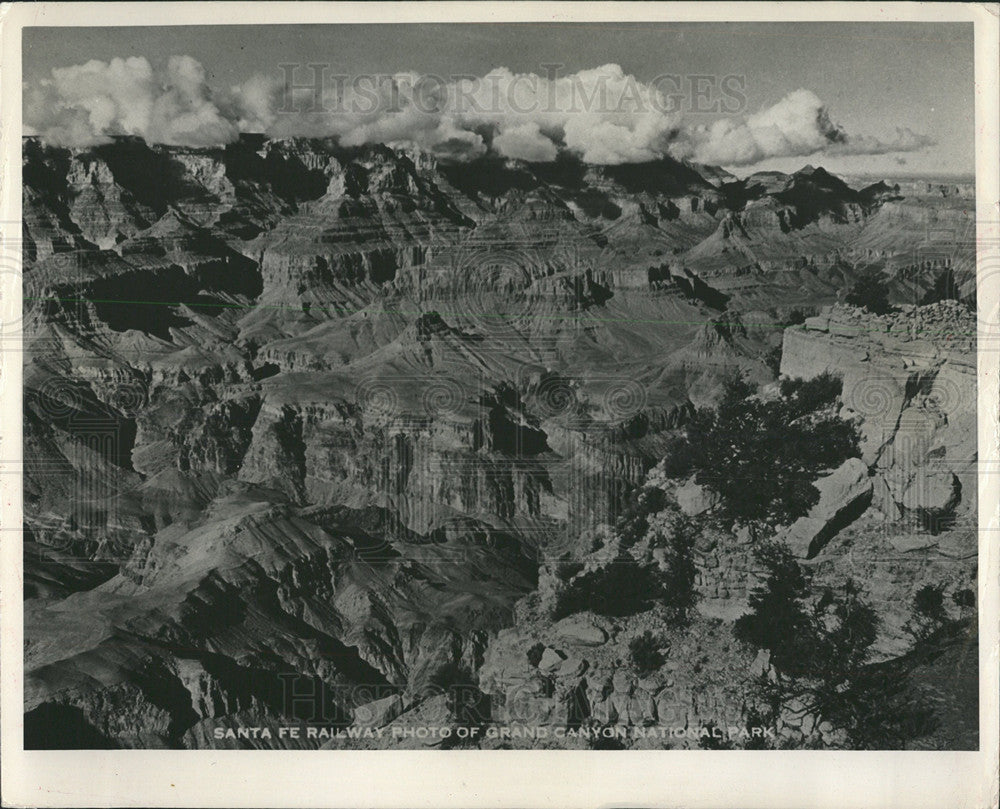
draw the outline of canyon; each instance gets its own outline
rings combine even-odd
[[[693,413],[718,403],[726,378],[742,375],[766,398],[783,379],[840,379],[840,416],[858,426],[859,454],[814,482],[821,496],[807,515],[769,530],[823,586],[857,580],[881,619],[873,664],[905,658],[912,598],[927,585],[952,595],[976,589],[977,509],[975,205],[971,185],[881,181],[850,185],[819,167],[736,176],[668,158],[647,164],[589,165],[564,155],[547,164],[486,157],[462,164],[380,144],[347,149],[330,140],[247,136],[220,150],[153,146],[133,137],[74,151],[23,140],[23,262],[24,446],[25,741],[27,747],[423,747],[449,744],[393,728],[461,726],[475,710],[497,725],[744,726],[747,676],[770,676],[767,655],[741,646],[730,631],[761,577],[748,530],[713,518],[719,499],[670,463]],[[678,512],[700,522],[694,545],[696,603],[689,625],[678,629],[655,606],[609,616],[585,608],[555,618],[554,593],[624,556],[662,567],[652,533],[671,530]],[[949,597],[948,611],[974,634],[907,674],[941,706],[938,729],[914,741],[918,746],[968,749],[977,743],[975,615]],[[843,737],[802,709],[783,712],[778,731],[788,746],[845,746]],[[291,737],[217,733],[218,728],[276,727],[294,722],[383,729],[386,733]],[[873,271],[885,280],[893,311],[878,314],[845,302],[853,283]],[[628,658],[631,640],[649,631],[669,650],[655,671],[639,671]],[[625,543],[620,528],[634,498],[654,497],[645,533]],[[478,746],[537,746],[539,741],[483,734]],[[545,745],[588,747],[586,736],[552,733]],[[649,736],[630,746],[693,746],[699,743]],[[455,685],[474,701],[456,705]]]

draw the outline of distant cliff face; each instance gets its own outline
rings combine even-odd
[[[904,189],[854,189],[821,169],[746,178],[669,160],[641,165],[530,164],[492,159],[454,165],[380,146],[344,149],[327,140],[245,138],[222,150],[152,147],[131,138],[73,153],[24,140],[25,480],[28,722],[39,729],[50,714],[79,725],[89,739],[120,746],[205,746],[215,724],[289,715],[289,676],[342,723],[373,706],[393,715],[431,709],[443,668],[505,680],[501,629],[513,625],[515,604],[539,587],[539,560],[578,550],[584,532],[616,521],[630,492],[646,480],[696,406],[715,402],[723,376],[737,371],[763,384],[774,379],[776,351],[784,373],[808,377],[829,368],[845,378],[845,406],[864,418],[865,456],[887,515],[930,509],[960,515],[972,504],[970,354],[956,343],[903,337],[911,315],[867,325],[879,335],[858,340],[848,310],[819,311],[839,300],[862,267],[884,267],[896,303],[966,297],[973,286],[964,215],[952,196],[910,198]],[[704,575],[702,589],[723,615],[747,592],[729,555],[705,551],[730,573]],[[932,330],[957,322],[962,304],[939,303],[916,310]],[[910,417],[928,425],[925,446],[907,461],[900,454]],[[567,628],[582,643],[603,628]],[[570,680],[580,673],[574,656],[559,664]],[[854,388],[869,377],[885,383],[874,392]],[[933,482],[917,485],[915,474],[933,468]]]

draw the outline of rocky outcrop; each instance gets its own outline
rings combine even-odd
[[[710,510],[719,503],[719,496],[705,487],[699,485],[692,479],[676,490],[675,495],[681,511],[689,516],[696,516]]]
[[[850,459],[834,472],[814,482],[814,486],[819,492],[819,500],[807,515],[796,520],[780,537],[793,551],[799,558],[813,558],[829,540],[843,527],[852,522],[867,509],[871,501],[873,486],[866,466],[860,459]]]
[[[276,747],[290,742],[215,738],[214,728],[321,718],[329,728],[402,730],[383,746],[445,746],[415,735],[420,725],[454,726],[474,720],[448,689],[467,689],[483,721],[566,729],[744,724],[745,674],[771,671],[732,640],[731,627],[759,582],[750,533],[719,522],[718,497],[692,481],[669,479],[670,449],[697,406],[713,406],[728,373],[771,382],[775,328],[830,305],[858,271],[853,258],[900,269],[911,244],[884,235],[894,220],[922,227],[932,216],[906,193],[856,192],[821,170],[739,179],[668,159],[645,165],[587,166],[567,158],[550,165],[492,159],[461,165],[385,146],[342,147],[331,140],[244,137],[222,150],[150,146],[132,137],[73,152],[24,141],[26,726],[39,747],[55,744],[43,729],[58,723],[95,747]],[[821,499],[794,541],[824,584],[843,578],[847,546],[861,578],[888,583],[877,593],[888,653],[903,631],[902,605],[925,583],[967,586],[976,547],[965,533],[974,514],[974,355],[962,307],[942,301],[878,319],[838,306],[785,331],[782,372],[803,377],[829,370],[844,379],[843,414],[861,425],[864,456],[816,483]],[[681,628],[662,588],[677,561],[673,539],[690,524],[694,605]],[[597,603],[600,585],[627,592],[633,574],[661,595],[633,594],[621,613]],[[601,737],[579,733],[550,740],[555,746],[599,746]],[[630,746],[696,746],[697,739],[642,738]],[[365,746],[358,736],[347,741],[312,739],[301,746]],[[639,517],[631,511],[635,492],[658,504]],[[926,290],[900,277],[893,294]],[[497,736],[482,746],[536,744]]]
[[[873,471],[882,502],[888,497],[896,507],[912,514],[926,508],[937,514],[957,508],[961,491],[973,499],[975,487],[976,421],[975,316],[967,307],[951,300],[920,307],[905,306],[887,316],[872,315],[850,307],[834,307],[796,327],[785,331],[780,372],[786,376],[809,378],[828,371],[843,379],[844,416],[857,419],[861,428],[863,460]],[[893,504],[882,508],[892,513]]]

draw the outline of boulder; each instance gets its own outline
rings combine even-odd
[[[771,656],[768,650],[760,649],[749,669],[749,676],[752,678],[759,678],[765,676],[771,678],[774,671],[770,659]]]
[[[827,525],[825,520],[808,517],[801,517],[785,532],[783,539],[797,558],[810,558],[818,553],[821,538]]]
[[[665,686],[671,683],[672,679],[663,672],[658,671],[639,678],[636,683],[637,688],[647,693],[654,694],[658,692]]]
[[[782,538],[799,558],[813,558],[835,534],[863,513],[871,502],[873,486],[867,467],[859,458],[846,460],[836,471],[813,484],[820,494],[819,500],[806,516],[798,519],[785,533]]]
[[[676,498],[681,511],[688,516],[696,516],[712,509],[719,503],[720,498],[718,494],[696,483],[693,478],[676,490]]]
[[[960,500],[960,485],[956,476],[948,470],[934,471],[922,469],[903,493],[902,506],[908,510],[925,510],[932,513],[945,514],[953,510]]]
[[[567,678],[577,677],[583,674],[587,668],[587,662],[579,658],[570,656],[560,664],[557,671],[557,676],[561,678]]]
[[[828,311],[816,316],[808,318],[806,318],[803,325],[806,329],[823,332],[827,332],[829,330],[830,318],[829,312]]]
[[[938,544],[938,538],[930,534],[922,533],[918,534],[891,535],[886,538],[894,549],[903,553],[924,549]]]
[[[537,667],[543,671],[551,671],[562,665],[564,658],[559,652],[549,647],[547,647],[544,651]]]
[[[578,645],[595,646],[603,644],[607,639],[607,635],[601,628],[596,626],[586,615],[574,615],[566,618],[556,624],[554,628],[557,635],[567,641]]]
[[[879,512],[886,521],[891,522],[898,520],[902,515],[891,490],[883,475],[877,475],[872,479],[873,487],[872,504]]]
[[[612,682],[615,693],[621,695],[630,696],[634,690],[635,682],[635,678],[629,671],[622,669],[618,669],[613,673]]]

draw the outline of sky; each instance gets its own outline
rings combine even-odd
[[[87,145],[116,134],[139,134],[152,141],[204,145],[231,140],[240,131],[267,131],[273,134],[332,134],[347,143],[412,141],[452,159],[466,159],[489,151],[518,159],[545,160],[566,149],[591,162],[637,162],[664,154],[720,164],[741,175],[760,170],[793,171],[808,162],[842,173],[894,176],[931,174],[972,175],[974,154],[973,31],[971,23],[884,23],[466,24],[45,28],[24,29],[25,116],[29,131],[65,145]],[[443,106],[429,115],[379,101],[377,112],[299,115],[284,113],[282,64],[328,63],[330,75],[398,74],[404,107],[411,101],[406,82],[428,73],[445,79]],[[602,84],[611,91],[612,107],[569,112],[576,91],[593,94]],[[455,110],[446,100],[481,101],[479,108]],[[335,86],[328,97],[335,105],[357,97],[337,95]],[[692,89],[695,80],[710,94],[697,99]],[[657,103],[668,93],[679,94],[665,105]],[[311,73],[300,71],[294,78],[304,83]],[[707,113],[694,108],[724,104]]]

